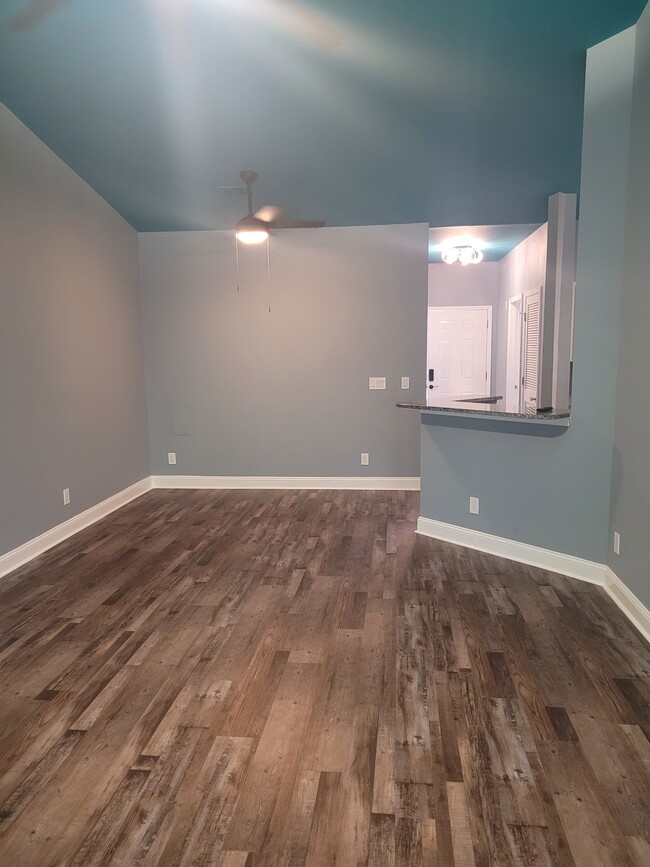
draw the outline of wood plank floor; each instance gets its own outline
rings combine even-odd
[[[219,865],[229,867],[384,865],[593,867],[649,864],[650,728],[650,650],[600,588],[415,535],[418,494],[401,492],[153,491],[8,577],[0,585],[0,865]]]

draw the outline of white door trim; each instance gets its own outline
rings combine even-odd
[[[516,378],[517,382],[517,411],[522,412],[522,402],[523,390],[521,381],[522,377],[523,359],[523,311],[524,297],[522,292],[509,298],[506,303],[507,320],[506,347],[506,374],[505,393],[506,403],[510,406],[510,358],[509,351],[511,336],[510,332],[511,316],[511,309],[519,305],[518,314],[519,319],[518,338],[519,348],[518,357],[518,365]]]

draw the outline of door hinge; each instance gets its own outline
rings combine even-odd
[[[485,379],[487,382],[488,377],[487,370],[485,373]]]
[[[526,313],[524,310],[523,317],[525,323],[526,321]]]

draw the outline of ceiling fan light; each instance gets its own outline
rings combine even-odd
[[[256,231],[251,231],[245,230],[237,233],[238,240],[242,243],[252,245],[262,243],[268,238],[268,232],[260,230]]]
[[[242,243],[251,245],[265,242],[269,234],[268,227],[262,220],[250,215],[238,221],[235,230],[237,240]]]

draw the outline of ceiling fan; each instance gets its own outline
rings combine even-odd
[[[237,222],[235,229],[237,241],[246,244],[255,244],[262,243],[268,239],[271,229],[304,228],[322,228],[326,222],[319,220],[281,220],[282,209],[276,206],[266,205],[253,214],[252,191],[252,185],[258,177],[257,173],[253,171],[242,171],[239,176],[246,186],[248,201],[248,214]]]
[[[240,289],[239,244],[255,245],[266,242],[266,257],[268,308],[271,313],[271,282],[270,233],[272,229],[303,228],[322,228],[326,223],[321,220],[281,220],[282,209],[276,206],[266,205],[253,214],[252,185],[258,176],[256,172],[248,170],[240,172],[240,177],[246,186],[248,202],[248,214],[236,222],[235,230],[236,279],[238,293]]]
[[[297,0],[247,0],[254,13],[257,5],[261,14],[265,10],[273,15],[280,26],[285,27],[321,51],[330,51],[340,46],[344,40],[340,31],[323,17],[305,7]],[[71,4],[74,0],[24,0],[21,6],[9,20],[9,27],[17,32],[29,29],[48,16]],[[175,28],[179,25],[178,16],[189,4],[190,0],[150,0],[169,27]]]

